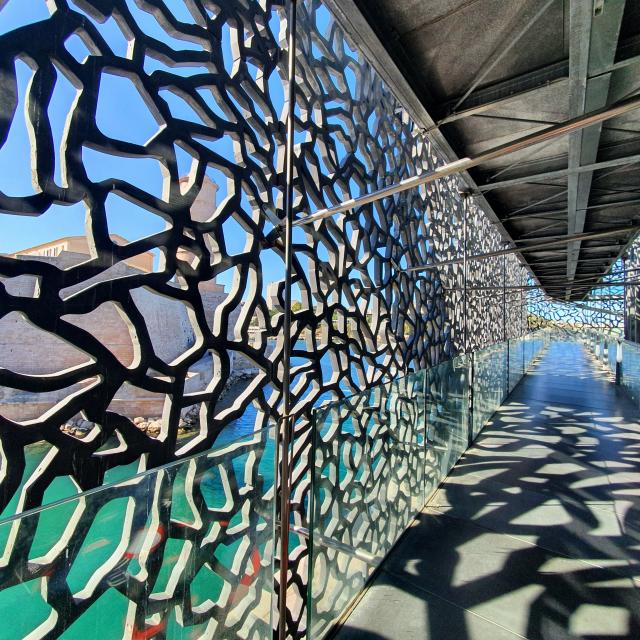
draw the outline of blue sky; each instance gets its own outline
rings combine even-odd
[[[103,72],[95,121],[106,136],[139,144],[145,143],[159,127],[130,78]],[[12,252],[66,235],[85,235],[85,206],[81,203],[71,206],[52,205],[42,216],[30,217],[0,213],[0,253]],[[25,60],[17,59],[15,64],[20,100],[7,141],[0,149],[0,189],[8,195],[23,196],[33,194],[28,124],[25,114],[25,99],[33,72]],[[151,158],[127,158],[117,157],[84,147],[83,162],[89,178],[95,182],[111,177],[119,178],[158,196],[162,193],[162,164]],[[106,205],[109,230],[132,241],[162,231],[166,223],[161,217],[140,207],[114,193],[108,196]],[[59,157],[67,115],[72,109],[78,91],[60,68],[56,67],[57,81],[48,111],[56,150],[55,182],[61,185],[63,177]],[[17,28],[50,17],[45,0],[10,0],[0,11],[0,35]],[[200,45],[177,39],[167,33],[152,15],[139,9],[133,0],[125,0],[138,25],[146,34],[163,42],[176,50],[200,50]],[[117,56],[126,57],[128,42],[113,17],[101,24],[88,17]],[[165,90],[162,94],[173,116],[201,123],[200,118],[182,98]],[[265,283],[283,278],[283,261],[272,252],[265,252],[261,258]],[[171,68],[147,55],[144,65],[146,74],[161,69],[185,76],[203,72],[203,65]],[[229,254],[242,253],[246,237],[239,225],[230,220],[225,240]],[[284,107],[284,93],[280,77],[275,71],[268,80],[269,97],[278,115]],[[72,35],[64,45],[78,62],[84,62],[91,53],[79,35]],[[226,136],[216,140],[200,140],[225,158],[233,158],[232,140]],[[226,24],[222,30],[224,65],[229,72],[233,66],[231,42],[233,35]],[[207,173],[218,186],[218,204],[227,196],[226,177],[219,169],[209,166]],[[166,5],[180,21],[193,22],[183,0],[167,0]],[[175,146],[180,174],[187,174],[191,164],[191,155]],[[198,93],[219,116],[226,117],[212,93],[204,88]],[[325,33],[332,18],[322,6],[316,13],[318,28]],[[340,163],[347,157],[347,151],[337,135],[333,137],[337,159]],[[358,92],[356,74],[348,68],[345,74],[348,86],[353,96]],[[280,19],[275,12],[268,25],[276,38],[280,32]],[[232,283],[233,269],[219,276],[218,280],[228,288]],[[360,195],[361,188],[351,179],[349,187],[352,196]],[[337,116],[328,115],[328,124],[345,126]],[[306,140],[305,132],[296,131],[295,143]],[[249,62],[248,69],[255,79],[259,70]],[[294,241],[305,242],[304,234],[298,229]],[[330,173],[318,152],[321,172]],[[373,113],[367,122],[372,132],[376,125]],[[320,57],[322,52],[313,44],[311,56]],[[248,211],[252,208],[247,198],[243,196],[243,207]],[[366,159],[359,149],[354,154],[366,165]],[[346,52],[357,60],[357,54],[347,47]],[[327,108],[344,104],[327,102]],[[77,8],[73,0],[69,0],[70,7]]]
[[[145,142],[157,131],[159,126],[130,79],[113,74],[102,74],[96,121],[101,132],[111,137],[140,144]],[[0,253],[12,252],[66,235],[85,235],[85,206],[80,203],[72,206],[53,205],[41,216],[23,216],[0,213]],[[7,141],[0,149],[0,189],[8,195],[25,196],[35,193],[32,185],[29,134],[24,101],[34,72],[23,59],[16,59],[15,64],[19,95],[19,103]],[[96,181],[111,177],[119,178],[144,189],[155,196],[161,196],[163,183],[161,164],[153,159],[116,157],[84,147],[83,160],[89,179]],[[165,228],[165,220],[113,193],[107,198],[107,214],[109,230],[132,240],[148,236]],[[59,149],[62,141],[66,118],[76,98],[77,90],[57,66],[57,81],[48,111],[56,148],[55,182],[62,185]],[[44,0],[10,0],[0,12],[0,35],[19,27],[50,17]],[[166,33],[152,15],[140,10],[132,0],[127,0],[127,4],[139,25],[146,33],[177,49],[192,50],[200,49],[199,45],[174,38]],[[111,17],[105,24],[94,23],[116,55],[126,56],[127,42],[116,22]],[[166,90],[162,95],[174,117],[200,122],[200,118],[184,100]],[[144,66],[147,74],[161,68],[184,76],[204,72],[202,65],[172,69],[148,56]],[[91,53],[79,36],[74,35],[65,42],[66,49],[81,63]],[[225,239],[230,253],[242,253],[246,237],[238,225]],[[268,83],[273,103],[281,111],[284,104],[282,85],[274,72]],[[226,176],[211,166],[206,173],[218,186],[218,204],[227,194]],[[225,157],[234,158],[231,138],[224,137],[212,143],[203,142]],[[173,1],[167,5],[178,19],[193,23],[183,1]],[[265,267],[265,276],[270,280],[280,279],[282,275],[278,258],[274,256]],[[191,165],[191,157],[176,145],[180,174],[187,174]],[[229,28],[223,28],[223,41],[226,65],[230,70],[232,63]],[[210,92],[204,89],[201,94],[213,109],[224,115]],[[234,274],[230,271],[218,277],[228,288]],[[270,24],[277,37],[279,27],[279,18],[275,15]],[[250,208],[246,196],[243,203]]]

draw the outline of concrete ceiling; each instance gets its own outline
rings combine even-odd
[[[549,126],[613,104],[640,93],[640,0],[406,0],[353,0],[437,126],[437,135],[443,136],[458,157],[468,157]],[[636,111],[483,164],[470,171],[471,177],[506,231],[513,242],[625,228],[640,225],[640,111]],[[631,228],[628,233],[572,242],[560,248],[521,254],[548,295],[560,299],[580,299],[605,275],[636,234]]]

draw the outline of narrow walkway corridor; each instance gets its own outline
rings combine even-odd
[[[340,640],[355,639],[503,640],[514,638],[640,638],[640,429],[636,410],[583,346],[569,342],[553,342],[529,375],[524,378],[437,492],[414,526],[405,534],[337,636]]]

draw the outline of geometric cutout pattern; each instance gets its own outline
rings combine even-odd
[[[47,15],[22,15],[16,0],[0,9],[0,159],[8,171],[0,179],[0,216],[6,241],[0,256],[0,507],[3,519],[37,508],[88,491],[194,456],[253,432],[263,445],[243,458],[226,457],[229,511],[248,519],[256,502],[263,519],[273,496],[273,451],[265,435],[281,416],[283,363],[284,247],[277,225],[283,214],[287,96],[286,2],[114,0],[50,0]],[[308,525],[312,408],[450,359],[464,349],[473,350],[525,331],[525,297],[510,292],[504,312],[502,293],[472,288],[523,283],[527,275],[515,258],[470,261],[465,300],[461,263],[411,273],[408,268],[462,257],[462,220],[467,215],[469,256],[500,248],[500,238],[480,209],[462,200],[458,177],[451,177],[294,230],[291,396],[296,428],[293,450],[293,523]],[[294,214],[300,217],[444,164],[439,152],[319,0],[298,2],[294,158]],[[207,625],[207,604],[182,609],[176,604],[185,592],[166,585],[146,595],[135,580],[115,581],[109,572],[97,569],[74,591],[62,562],[92,543],[92,522],[101,522],[103,505],[98,498],[69,527],[45,563],[29,553],[38,531],[37,516],[14,521],[5,548],[6,589],[26,579],[43,616],[30,630],[57,633],[105,601],[125,609],[146,638],[159,624]],[[256,544],[218,515],[219,534],[200,485],[204,462],[185,462],[193,479],[180,488],[198,526],[182,527],[166,507],[176,478],[158,480],[150,496],[123,489],[122,548],[137,544],[128,523],[155,509],[175,546],[159,545],[150,574],[179,576],[183,590],[221,575],[210,555],[226,545],[237,555],[221,582],[246,581],[257,571],[252,554]],[[297,638],[305,632],[307,542],[301,539],[291,545],[288,629]],[[216,618],[250,636],[248,608],[235,607],[238,619],[222,614]],[[165,569],[177,556],[181,570]]]

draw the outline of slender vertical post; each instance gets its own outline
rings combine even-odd
[[[628,313],[627,302],[629,297],[629,293],[627,289],[627,256],[623,255],[622,259],[623,271],[623,281],[624,285],[623,292],[623,336],[625,340],[628,340],[629,333],[628,326]]]
[[[468,444],[470,447],[474,439],[473,429],[474,421],[474,391],[475,361],[474,352],[471,352],[468,357],[468,409]]]
[[[638,329],[637,306],[637,286],[633,285],[629,286],[630,294],[630,298],[628,312],[629,336],[631,341],[638,342]]]
[[[632,285],[627,284],[625,288],[625,302],[627,318],[627,328],[628,332],[627,339],[634,342],[634,319],[635,321],[633,310],[632,303],[634,299],[635,287]]]
[[[423,454],[422,469],[423,467],[423,494],[426,505],[427,491],[427,480],[426,463],[429,445],[429,433],[428,429],[429,423],[428,402],[429,380],[429,370],[424,368],[423,372],[424,376],[423,385],[423,401],[424,431]]]
[[[510,376],[509,367],[510,363],[509,358],[509,344],[507,338],[507,318],[506,295],[506,254],[504,254],[502,262],[503,280],[502,302],[503,316],[503,341],[506,345],[506,377],[505,398],[509,392],[509,386]]]
[[[473,406],[474,402],[473,391],[474,359],[473,352],[469,355],[468,326],[468,295],[467,291],[468,271],[468,263],[467,259],[468,249],[468,214],[470,193],[465,192],[461,194],[462,198],[463,214],[463,240],[462,244],[463,252],[463,267],[462,271],[463,275],[462,323],[463,329],[463,351],[466,357],[468,370],[467,381],[468,410],[467,423],[467,438],[468,446],[471,446],[473,439]]]
[[[462,321],[463,333],[463,351],[466,355],[468,351],[468,330],[467,315],[468,311],[467,300],[467,270],[468,266],[467,259],[467,254],[468,250],[467,243],[467,228],[468,202],[469,194],[463,192],[462,196],[463,216],[463,267],[462,271],[463,277]]]
[[[285,254],[284,258],[285,270],[283,340],[282,412],[280,434],[280,540],[280,560],[278,606],[278,640],[286,640],[287,605],[288,557],[290,526],[290,468],[289,463],[290,447],[293,436],[293,426],[291,414],[290,377],[291,353],[292,347],[291,340],[292,254],[293,193],[293,165],[294,143],[295,103],[296,97],[295,84],[296,34],[296,0],[289,0],[287,21],[288,37],[288,83],[285,160],[285,192],[284,205],[285,227],[284,240]]]
[[[506,305],[506,255],[503,255],[502,265],[503,277],[502,305],[503,309],[503,341],[507,341],[507,333],[506,326],[507,328]]]
[[[520,291],[520,323],[521,327],[520,332],[520,337],[522,340],[522,365],[523,377],[526,372],[526,360],[525,349],[527,329],[528,329],[527,324],[528,321],[527,314],[528,309],[525,309],[524,302],[525,298],[523,288]],[[522,282],[522,278],[521,280],[523,287],[527,282]]]
[[[637,319],[637,285],[630,285],[624,290],[628,290],[629,294],[628,298],[629,300],[627,311],[627,321],[629,333],[629,339],[634,342],[638,342],[637,328],[638,324]],[[635,259],[632,264],[636,264]],[[638,272],[634,272],[634,274]],[[635,251],[634,256],[635,258]]]

